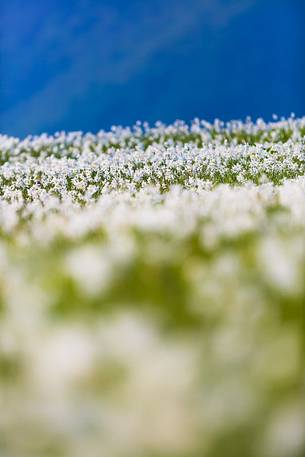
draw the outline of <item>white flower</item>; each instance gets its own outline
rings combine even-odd
[[[67,255],[64,264],[65,269],[68,275],[70,275],[83,290],[90,295],[95,295],[106,287],[110,280],[112,273],[112,266],[110,258],[105,257],[102,249],[98,246],[90,245],[75,249]]]

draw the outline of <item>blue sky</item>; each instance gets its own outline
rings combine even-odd
[[[248,116],[270,118],[273,113],[286,116],[293,112],[299,115],[305,114],[305,2],[300,0],[72,0],[1,0],[0,45],[0,132],[19,136],[59,130],[91,130],[107,129],[114,124],[130,125],[139,120],[171,122],[178,118],[188,120],[199,117],[211,120],[216,117],[226,119]]]

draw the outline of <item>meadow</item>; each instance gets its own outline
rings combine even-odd
[[[305,118],[286,119],[222,122],[218,120],[212,123],[196,119],[190,124],[178,121],[171,125],[138,123],[130,128],[117,127],[94,134],[79,132],[44,134],[21,139],[0,135],[0,457],[301,457],[305,455]]]

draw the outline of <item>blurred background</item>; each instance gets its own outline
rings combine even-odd
[[[188,121],[196,117],[212,120],[217,117],[225,120],[247,117],[270,119],[273,113],[287,117],[292,111],[298,116],[305,114],[305,0],[43,0],[1,0],[0,45],[0,129],[2,133],[19,136],[61,130],[77,130],[96,131],[109,128],[113,124],[130,125],[138,120],[171,122],[178,118]]]

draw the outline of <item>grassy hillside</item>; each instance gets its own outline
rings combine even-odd
[[[168,126],[160,123],[153,127],[139,123],[132,128],[114,128],[109,132],[89,133],[75,132],[18,139],[0,135],[0,457],[237,457],[303,457],[305,453],[305,118],[266,122],[262,120],[230,123],[195,121],[189,126],[180,121]]]

